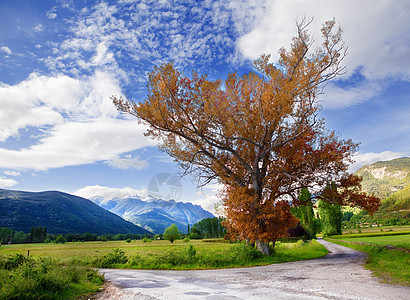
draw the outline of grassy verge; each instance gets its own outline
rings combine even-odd
[[[103,277],[90,267],[67,265],[63,265],[52,259],[47,257],[34,259],[26,257],[20,254],[15,254],[14,256],[4,257],[0,257],[0,299],[73,299],[77,297],[99,291],[103,281]]]
[[[107,254],[98,258],[93,261],[93,266],[104,268],[120,268],[143,269],[167,269],[178,270],[199,269],[226,268],[256,266],[293,261],[311,259],[323,256],[327,254],[327,250],[320,244],[315,241],[307,242],[300,241],[295,243],[278,244],[275,248],[275,252],[269,256],[263,256],[256,250],[241,243],[235,244],[225,249],[202,251],[191,244],[187,245],[182,249],[175,249],[153,255],[136,254],[127,256],[124,250],[118,248]]]
[[[410,253],[404,250],[391,250],[379,245],[368,245],[349,243],[348,242],[329,238],[328,241],[344,246],[367,253],[368,254],[368,258],[366,262],[366,267],[370,270],[377,276],[381,278],[386,282],[395,284],[410,285],[410,270],[408,266],[410,265]]]

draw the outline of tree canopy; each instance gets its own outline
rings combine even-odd
[[[147,100],[137,103],[127,99],[112,97],[117,109],[135,116],[142,122],[149,125],[147,135],[160,140],[162,149],[179,162],[184,171],[196,175],[202,185],[216,180],[224,185],[223,199],[227,228],[230,234],[257,244],[258,248],[264,253],[268,253],[267,242],[276,240],[286,235],[287,229],[297,224],[297,219],[290,213],[290,207],[300,204],[298,196],[302,188],[306,188],[319,198],[330,181],[336,186],[326,198],[344,205],[355,205],[373,212],[379,206],[379,200],[361,191],[360,178],[348,173],[348,165],[358,145],[349,140],[345,140],[325,128],[324,123],[318,116],[320,108],[318,98],[327,82],[344,72],[341,62],[347,51],[342,39],[342,31],[333,20],[325,23],[322,28],[323,44],[313,51],[313,42],[307,30],[308,22],[297,23],[297,36],[293,38],[290,50],[281,49],[279,62],[271,63],[269,55],[262,55],[254,63],[255,71],[240,76],[236,72],[229,74],[224,82],[208,80],[206,75],[193,74],[189,77],[177,70],[172,63],[166,63],[155,68],[149,75]]]
[[[163,238],[170,241],[172,244],[173,242],[173,241],[181,238],[181,236],[177,226],[174,224],[172,224],[172,225],[166,228],[163,234]]]

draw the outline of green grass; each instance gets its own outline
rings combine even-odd
[[[410,233],[409,231],[402,231],[382,232],[378,231],[380,232],[370,232],[354,233],[350,234],[336,235],[330,237],[337,239],[354,238],[374,237],[378,237],[397,236],[402,236],[409,235]]]
[[[366,245],[349,243],[345,241],[338,240],[331,238],[333,239],[325,239],[331,242],[367,253],[368,257],[366,263],[366,267],[370,270],[377,276],[383,279],[383,281],[390,283],[406,285],[410,285],[410,253],[405,250],[391,250],[379,245]],[[386,236],[381,238],[387,238]]]
[[[20,254],[15,254],[14,256],[0,257],[0,299],[72,299],[98,291],[102,285],[103,281],[103,277],[92,268],[83,266],[64,265],[48,257],[39,258],[35,259],[26,257]]]
[[[174,249],[153,255],[147,256],[142,253],[131,256],[127,256],[124,250],[118,248],[104,256],[98,258],[93,262],[93,266],[106,268],[107,267],[137,269],[161,269],[184,270],[201,269],[226,268],[256,266],[300,260],[310,259],[325,256],[328,252],[323,246],[315,241],[309,242],[300,241],[295,243],[279,244],[272,255],[268,256],[264,256],[257,250],[242,243],[229,244],[229,248],[221,249],[217,249],[218,247],[197,248],[191,244],[186,245],[183,249]]]
[[[274,255],[266,257],[254,257],[253,259],[239,258],[243,253],[234,247],[240,247],[221,239],[213,240],[192,240],[188,243],[176,239],[172,245],[169,241],[157,240],[150,243],[144,243],[139,240],[128,243],[124,241],[92,242],[77,242],[62,244],[32,244],[4,245],[0,247],[0,255],[13,255],[17,253],[27,255],[27,251],[30,250],[30,257],[39,257],[50,256],[62,263],[87,266],[98,266],[97,260],[109,255],[115,249],[121,249],[128,260],[128,264],[120,264],[116,266],[125,268],[166,269],[199,269],[231,267],[263,265],[282,262],[316,258],[326,255],[327,251],[324,247],[316,242],[308,243],[278,243]],[[185,260],[181,256],[190,243],[195,249],[196,261],[182,264],[176,262]],[[174,263],[167,264],[167,259]]]
[[[360,242],[369,243],[377,245],[389,245],[400,248],[405,248],[409,249],[410,247],[410,234],[402,234],[400,235],[384,235],[374,236],[366,237],[368,236],[360,237],[361,236],[353,237],[345,237],[343,236],[338,238],[345,241],[356,242]]]

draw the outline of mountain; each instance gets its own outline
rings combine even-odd
[[[188,225],[192,225],[206,218],[213,218],[213,215],[199,206],[191,203],[176,202],[172,200],[167,201],[150,197],[143,200],[139,196],[134,196],[122,199],[116,198],[106,200],[98,196],[90,199],[105,209],[120,216],[125,219],[154,233],[163,233],[166,228],[175,223],[181,232],[187,232]]]
[[[374,216],[386,219],[398,218],[399,219],[410,219],[410,160],[409,156],[404,158],[400,158],[389,161],[380,161],[360,168],[355,174],[363,177],[362,185],[364,190],[377,196],[382,199],[380,208]]]
[[[400,158],[389,161],[381,161],[368,165],[364,166],[358,170],[355,174],[363,177],[362,185],[364,190],[374,194],[382,199],[386,198],[410,184],[410,157],[403,158]]]
[[[100,234],[112,234],[125,233],[142,234],[149,233],[144,229],[124,220],[118,216],[100,207],[91,201],[80,197],[57,191],[33,192],[14,191],[10,190],[0,189],[0,227],[8,227],[17,231],[30,232],[32,226],[37,226],[46,227],[48,233],[59,234],[82,234],[86,232]]]

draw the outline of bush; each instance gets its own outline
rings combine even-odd
[[[80,293],[97,291],[103,282],[102,275],[98,275],[96,271],[88,267],[80,266],[62,266],[50,258],[41,258],[37,259],[27,258],[19,254],[12,257],[0,257],[1,264],[0,275],[0,299],[60,299],[75,298]]]
[[[131,239],[129,238],[125,240],[127,241],[125,242],[130,243],[131,241]]]
[[[55,241],[55,243],[59,244],[63,244],[66,243],[66,240],[64,236],[63,235],[59,235]]]
[[[186,236],[183,240],[183,242],[187,243],[188,242],[191,240],[187,237]]]
[[[103,256],[96,259],[93,264],[94,266],[102,268],[108,268],[114,266],[112,265],[120,264],[124,264],[128,262],[128,259],[124,251],[119,248],[118,248],[116,249],[115,249],[111,252]]]
[[[150,242],[152,242],[152,240],[146,237],[141,240],[145,243]]]

